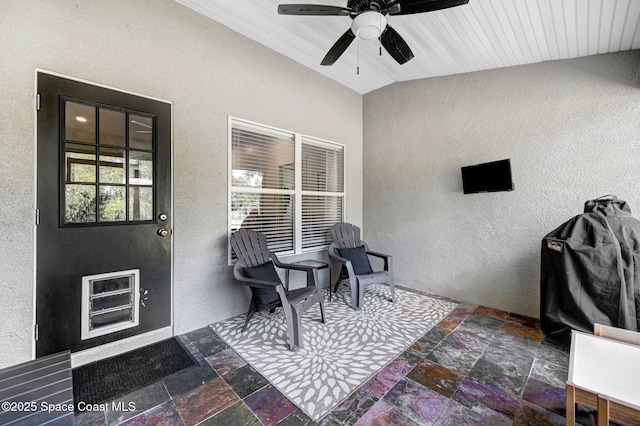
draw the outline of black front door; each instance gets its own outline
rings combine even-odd
[[[65,350],[78,351],[171,325],[171,104],[39,72],[37,78],[39,105],[37,116],[37,164],[36,309],[37,336],[36,351],[38,357]]]

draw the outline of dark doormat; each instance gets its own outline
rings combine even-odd
[[[116,356],[79,367],[73,370],[73,385],[74,401],[77,408],[79,401],[88,404],[94,404],[101,403],[126,394],[151,384],[184,369],[197,365],[197,361],[193,357],[176,338],[172,338]]]

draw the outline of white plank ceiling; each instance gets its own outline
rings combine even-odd
[[[286,16],[277,14],[277,4],[296,3],[320,4],[345,7],[346,0],[175,0],[180,3],[358,92],[364,94],[395,82],[470,72],[481,70],[635,49],[640,48],[640,0],[472,0],[466,5],[439,11],[410,15],[388,16],[388,22],[406,41],[416,57],[403,65],[398,65],[385,50],[380,58],[378,42],[354,42],[332,66],[321,66],[320,62],[337,39],[350,27],[352,18],[343,16]],[[355,73],[359,64],[360,74]]]

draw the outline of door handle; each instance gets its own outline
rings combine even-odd
[[[157,231],[157,234],[162,237],[166,237],[169,233],[168,229],[162,228]]]

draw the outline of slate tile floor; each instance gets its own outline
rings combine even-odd
[[[118,399],[126,404],[135,402],[136,411],[83,413],[76,416],[76,424],[105,425],[123,424],[128,425],[257,425],[431,425],[564,425],[565,384],[568,368],[568,347],[542,336],[538,320],[473,304],[462,303],[445,318],[394,360],[372,377],[317,424],[312,421],[271,384],[233,351],[208,326],[179,337],[199,361],[200,365]],[[593,424],[593,415],[584,411],[580,419],[583,424]]]

